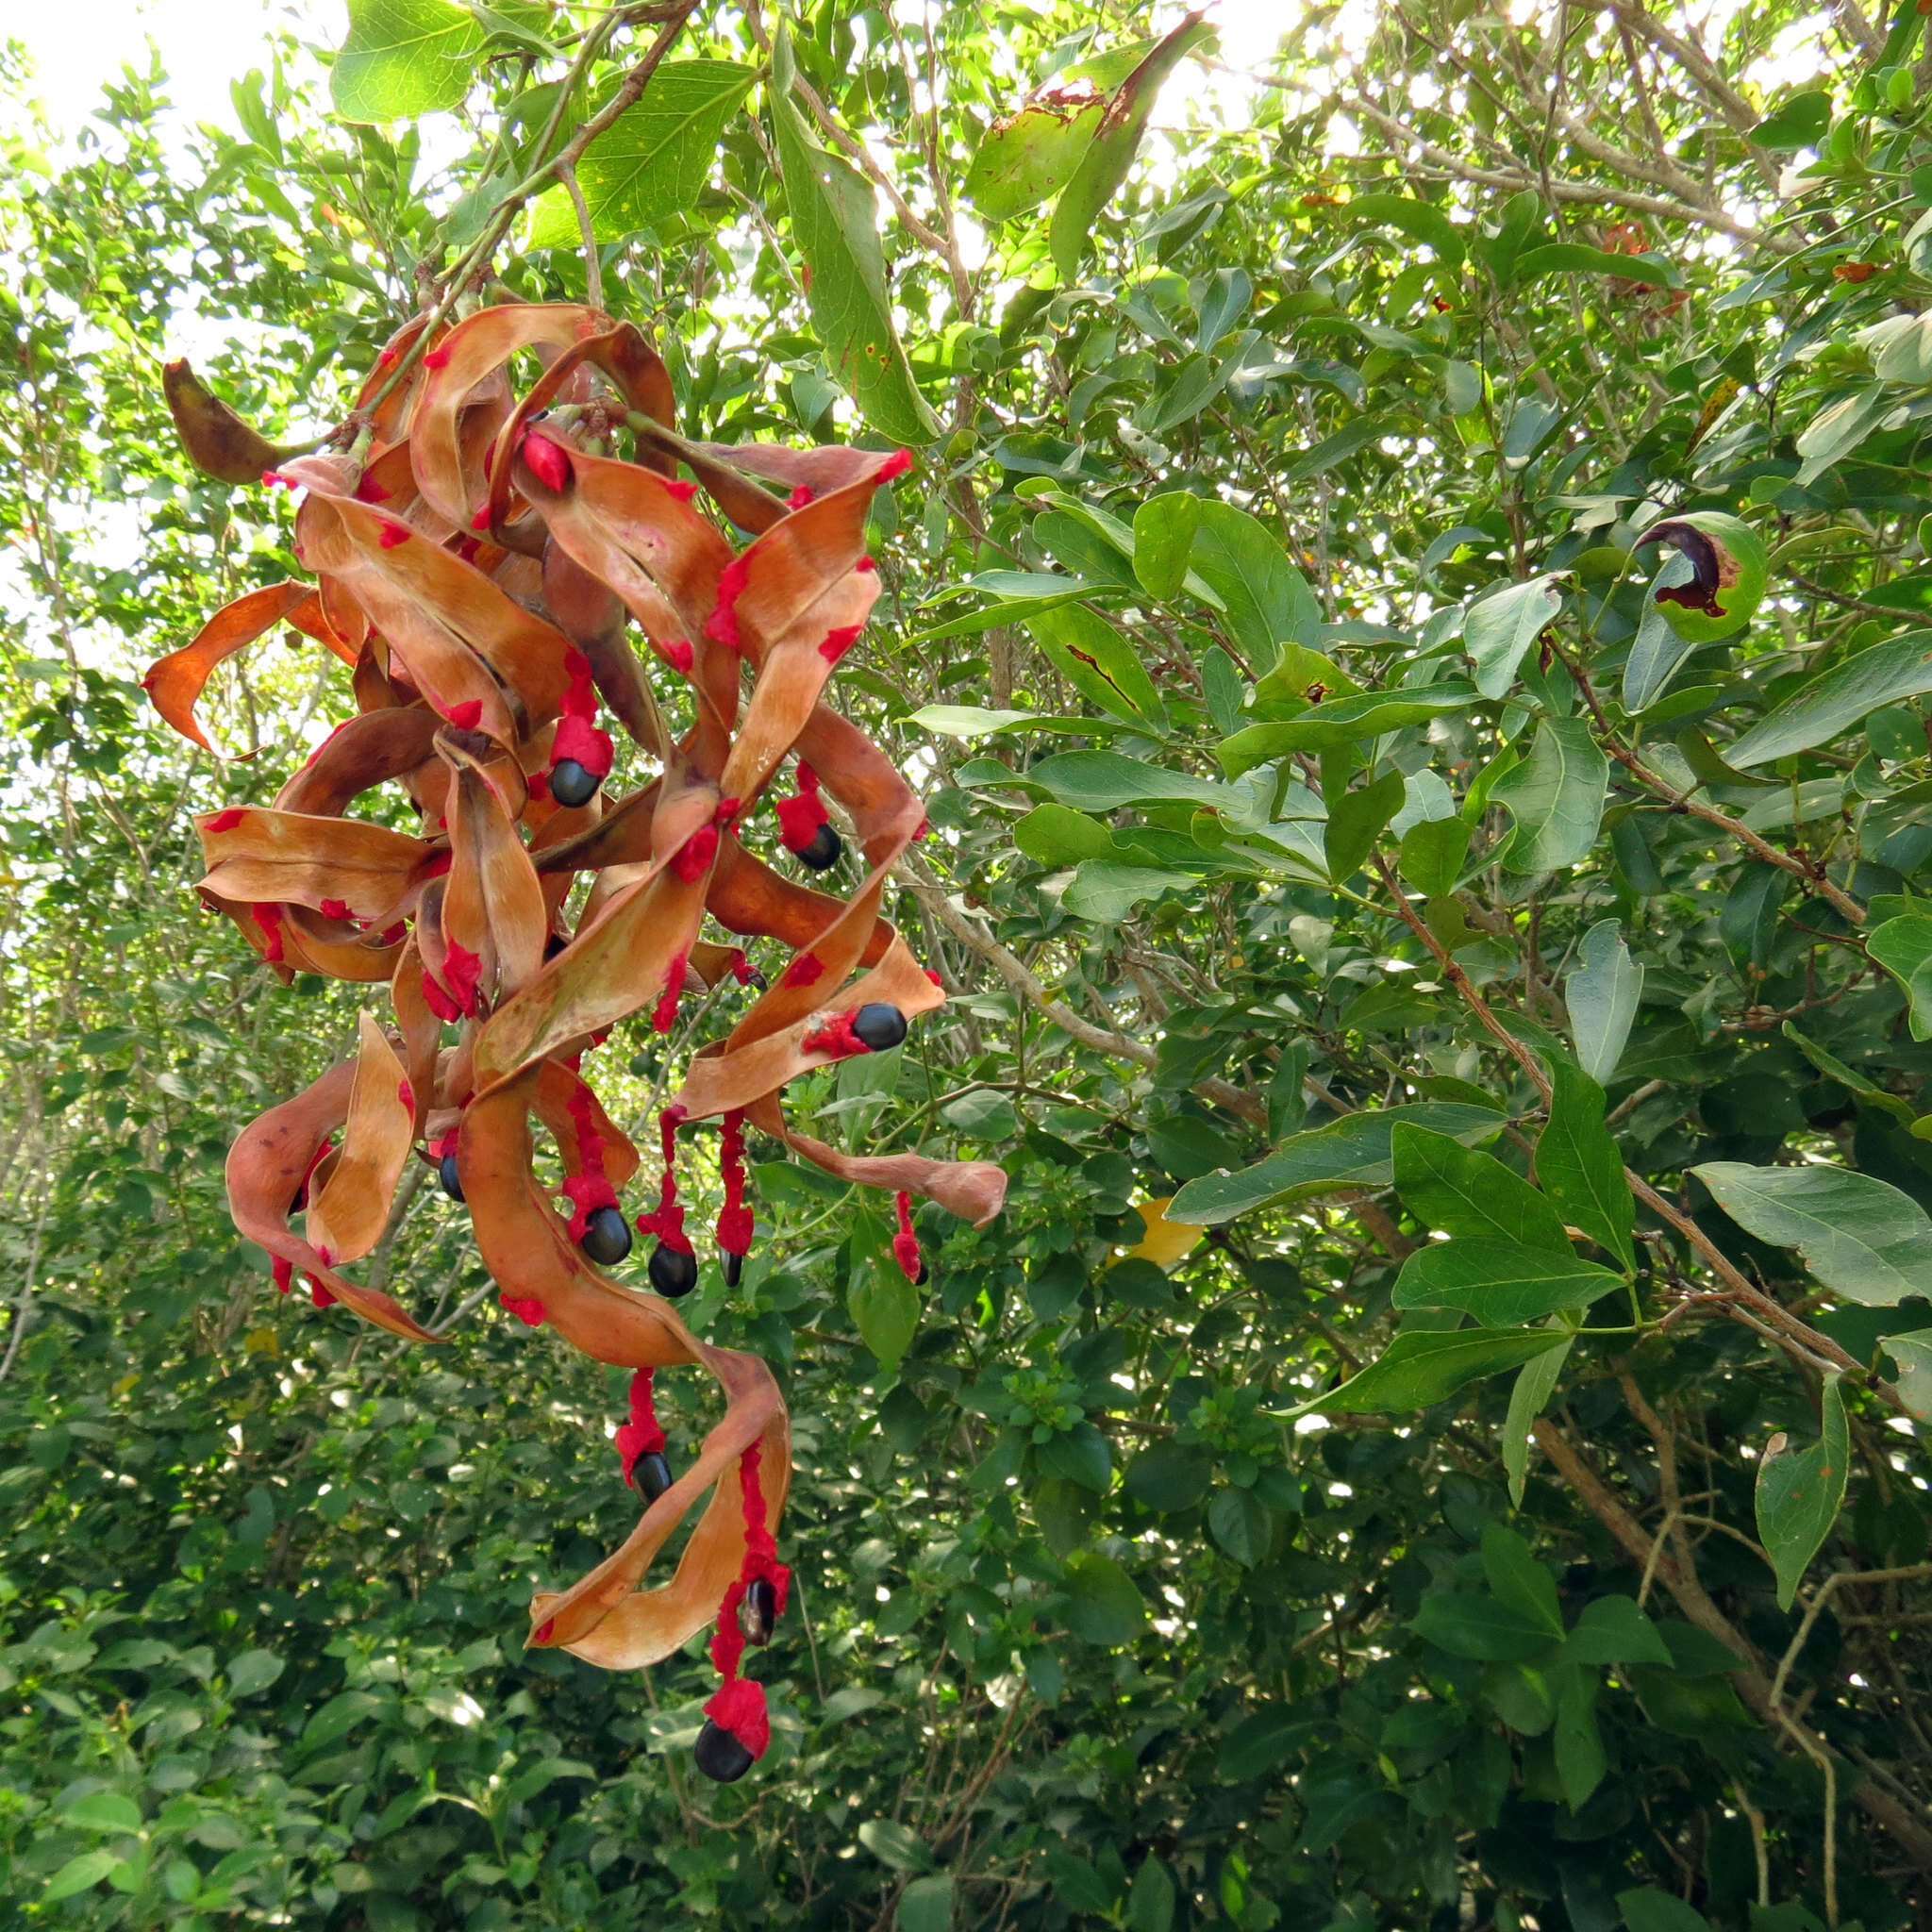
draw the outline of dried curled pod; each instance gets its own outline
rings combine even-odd
[[[620,1670],[664,1658],[708,1624],[720,1674],[698,1761],[713,1776],[741,1776],[769,1741],[762,1688],[740,1672],[743,1643],[768,1640],[788,1594],[775,1540],[790,1477],[788,1415],[766,1364],[692,1335],[672,1305],[699,1274],[675,1178],[679,1130],[717,1118],[724,1194],[716,1241],[734,1285],[754,1235],[743,1155],[748,1123],[844,1180],[895,1192],[898,1264],[924,1278],[908,1205],[917,1194],[979,1224],[1000,1209],[1006,1176],[990,1163],[845,1155],[788,1124],[780,1102],[788,1080],[852,1055],[886,1049],[945,996],[880,912],[891,866],[924,824],[917,798],[887,756],[824,699],[878,592],[863,533],[874,491],[910,464],[905,452],[689,444],[675,435],[670,377],[638,330],[577,305],[512,305],[482,310],[437,337],[401,385],[384,386],[424,328],[412,323],[386,348],[360,398],[361,454],[284,457],[262,481],[296,491],[295,554],[316,581],[258,589],[227,607],[144,680],[160,715],[204,747],[194,705],[216,665],[285,623],[345,660],[358,708],[265,807],[232,807],[202,818],[203,896],[273,969],[389,985],[392,1025],[362,1015],[358,1054],[244,1129],[228,1157],[229,1200],[238,1230],[271,1253],[276,1277],[413,1341],[434,1340],[396,1298],[340,1272],[376,1245],[412,1152],[466,1211],[506,1309],[598,1360],[632,1370],[630,1418],[615,1432],[623,1476],[645,1503],[635,1532],[585,1578],[533,1599],[529,1640]],[[633,1244],[621,1192],[641,1164],[581,1071],[610,1027],[641,1012],[668,1033],[684,991],[730,975],[757,993],[728,1035],[698,1050],[660,1124],[658,1200],[635,1224],[654,1239],[647,1293],[608,1275]],[[653,1407],[656,1372],[678,1364],[708,1370],[726,1406],[688,1468],[675,1474]],[[845,850],[824,801],[843,809],[861,875],[842,900],[783,874],[741,842],[770,792],[781,847],[823,872]],[[608,714],[658,766],[648,784],[613,799]],[[414,834],[347,815],[356,799],[398,785],[418,816]],[[706,1491],[712,1492],[669,1580],[644,1587],[653,1558]],[[658,697],[667,677],[690,686],[694,722],[674,734]],[[734,941],[773,941],[789,957],[768,979]],[[560,1188],[536,1176],[539,1126],[561,1160]],[[700,489],[749,542],[741,550],[693,499]],[[635,436],[635,461],[601,453],[617,429]],[[582,878],[589,893],[569,931],[562,908]],[[541,372],[520,395],[516,373],[527,356]]]

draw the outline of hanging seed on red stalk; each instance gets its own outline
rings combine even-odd
[[[820,824],[808,843],[798,849],[796,855],[804,865],[816,872],[824,872],[836,865],[842,854],[843,846],[840,834],[828,822]]]
[[[769,1642],[775,1626],[777,1612],[776,1591],[769,1579],[761,1576],[753,1578],[747,1586],[740,1612],[740,1623],[747,1641],[754,1644],[762,1645]]]
[[[589,1216],[579,1244],[586,1257],[600,1266],[612,1266],[624,1260],[631,1251],[633,1241],[630,1225],[620,1208],[606,1205],[593,1209]]]
[[[853,1017],[852,1033],[872,1052],[882,1052],[897,1046],[907,1038],[908,1024],[899,1007],[886,1003],[873,1002],[861,1006]]]
[[[678,1249],[666,1242],[660,1242],[653,1251],[648,1266],[648,1275],[652,1285],[659,1293],[675,1300],[689,1292],[697,1285],[698,1268],[694,1255],[689,1249]]]
[[[640,1456],[633,1470],[633,1481],[647,1504],[654,1502],[673,1486],[674,1476],[667,1457],[663,1453],[653,1451]]]
[[[720,1783],[732,1783],[742,1777],[755,1761],[754,1755],[733,1733],[708,1719],[694,1745],[693,1757],[697,1768],[707,1776]]]
[[[548,781],[551,795],[558,804],[569,808],[583,807],[594,796],[604,780],[575,759],[564,758],[557,761],[550,771]]]

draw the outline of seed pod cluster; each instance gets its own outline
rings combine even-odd
[[[194,706],[215,666],[284,623],[341,658],[357,708],[265,806],[233,806],[202,818],[203,896],[284,981],[304,971],[386,989],[388,1014],[362,1013],[358,1053],[242,1131],[226,1165],[235,1224],[273,1256],[277,1278],[416,1342],[434,1340],[400,1300],[343,1272],[375,1248],[412,1159],[464,1207],[507,1309],[597,1359],[633,1370],[631,1420],[616,1433],[625,1475],[646,1504],[635,1532],[586,1578],[534,1598],[530,1641],[619,1670],[666,1657],[708,1623],[724,1684],[707,1707],[714,1774],[739,1775],[767,1741],[762,1689],[738,1672],[743,1642],[770,1636],[790,1580],[774,1542],[790,1476],[788,1416],[766,1364],[694,1336],[671,1303],[699,1278],[675,1177],[678,1132],[718,1120],[726,1198],[716,1239],[733,1284],[753,1236],[742,1156],[747,1124],[844,1180],[894,1191],[907,1243],[908,1194],[981,1224],[999,1209],[1006,1177],[991,1164],[842,1153],[788,1122],[780,1094],[798,1074],[895,1042],[944,996],[881,912],[891,866],[924,824],[916,797],[886,754],[825,701],[836,665],[860,634],[879,587],[863,538],[874,491],[908,465],[904,452],[690,443],[676,435],[669,375],[638,329],[575,304],[486,308],[425,342],[418,321],[388,345],[359,401],[347,452],[283,457],[262,481],[296,491],[295,555],[313,579],[261,587],[228,606],[144,680],[159,714],[206,747]],[[612,1027],[640,1013],[669,1034],[683,993],[735,976],[753,995],[726,1035],[698,1049],[661,1120],[658,1202],[637,1224],[655,1237],[645,1291],[609,1276],[633,1247],[623,1194],[641,1159],[596,1097],[586,1062]],[[687,1469],[675,1474],[651,1404],[655,1371],[689,1363],[713,1374],[726,1406]],[[615,746],[605,715],[635,741],[655,776],[622,798],[608,795]],[[670,1580],[644,1587],[651,1560],[707,1489],[713,1493]],[[177,414],[192,457],[233,469],[235,430],[206,451],[208,410]],[[399,787],[415,828],[399,831],[350,808],[383,787]],[[797,875],[836,866],[849,842],[858,879],[841,899]],[[561,1186],[538,1179],[538,1134],[554,1143]],[[769,975],[748,964],[743,941],[771,947]]]

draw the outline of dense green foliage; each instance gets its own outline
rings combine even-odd
[[[646,90],[577,163],[607,307],[655,331],[692,435],[913,441],[923,458],[875,533],[888,596],[843,684],[932,805],[897,913],[956,996],[905,1048],[815,1077],[792,1105],[858,1144],[981,1153],[1013,1171],[1009,1206],[987,1230],[924,1224],[936,1266],[922,1296],[884,1268],[879,1209],[777,1161],[758,1171],[769,1238],[735,1292],[708,1266],[692,1324],[780,1365],[798,1465],[782,1541],[802,1598],[770,1654],[777,1744],[744,1785],[704,1787],[687,1755],[711,1675],[698,1652],[633,1679],[518,1646],[530,1588],[581,1573],[632,1520],[608,1443],[622,1384],[498,1312],[458,1208],[419,1189],[374,1264],[448,1345],[421,1352],[275,1293],[225,1219],[220,1158],[238,1126],[344,1051],[358,990],[275,983],[194,900],[193,809],[256,798],[351,699],[305,650],[265,647],[212,707],[238,763],[197,758],[147,716],[137,676],[226,596],[292,571],[282,499],[199,478],[175,451],[157,376],[189,325],[204,374],[273,437],[327,427],[395,323],[491,266],[518,295],[582,298],[587,271],[573,201],[542,169],[651,43],[647,9],[357,0],[333,82],[251,76],[229,127],[162,151],[152,83],[131,78],[58,166],[11,72],[0,191],[5,708],[0,1336],[0,1919],[81,1926],[627,1927],[648,1918],[823,1926],[1732,1929],[1932,1924],[1932,166],[1924,23],[1757,0],[1711,22],[1641,8],[1312,9],[1253,75],[1141,4],[987,7],[697,9]],[[1723,623],[1654,598],[1709,534],[1743,566]],[[639,1024],[601,1057],[633,1119],[665,1067]],[[1637,545],[1650,525],[1709,511],[1680,549]],[[707,1420],[666,1377],[674,1453]],[[1824,71],[1793,89],[1780,61],[1822,43]]]

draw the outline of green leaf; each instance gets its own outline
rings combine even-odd
[[[249,1649],[239,1654],[229,1661],[226,1672],[229,1695],[236,1698],[253,1696],[269,1688],[279,1679],[285,1668],[284,1658],[266,1649]]]
[[[1879,381],[1836,402],[1822,411],[1796,438],[1795,448],[1802,460],[1794,482],[1803,489],[1857,448],[1874,432],[1894,406],[1893,394],[1888,385]]]
[[[1471,835],[1469,826],[1457,816],[1424,821],[1410,825],[1402,837],[1397,861],[1402,877],[1426,898],[1445,898],[1454,889],[1467,856]]]
[[[1596,839],[1607,786],[1608,765],[1585,719],[1545,719],[1539,724],[1528,758],[1504,774],[1491,790],[1491,801],[1508,807],[1517,827],[1504,857],[1504,865],[1511,872],[1528,874],[1558,870],[1578,864],[1590,855]]]
[[[1474,664],[1475,687],[1484,697],[1501,699],[1514,683],[1522,661],[1560,608],[1561,597],[1552,575],[1546,575],[1527,581],[1510,584],[1471,607],[1463,623],[1464,646]]]
[[[1076,917],[1103,924],[1119,924],[1136,906],[1172,891],[1198,891],[1198,882],[1189,874],[1173,871],[1106,860],[1083,860],[1062,896],[1066,909]]]
[[[949,1932],[953,1923],[953,1878],[951,1874],[937,1874],[917,1878],[908,1883],[900,1896],[897,1910],[897,1932]]]
[[[1091,1861],[1067,1853],[1048,1852],[1043,1861],[1058,1901],[1075,1911],[1111,1914],[1119,1899],[1124,1879],[1118,1860],[1114,1860],[1115,1871],[1121,1874],[1121,1884],[1104,1880]]]
[[[1108,106],[1106,96],[1090,82],[1050,85],[1041,88],[1016,113],[994,121],[982,139],[961,182],[961,191],[984,221],[1007,221],[1028,212],[1066,187],[1089,149]]]
[[[1816,145],[1829,130],[1832,115],[1832,97],[1829,90],[1807,89],[1787,98],[1748,130],[1748,138],[1758,145],[1774,151],[1787,152]],[[1649,1932],[1649,1928],[1633,1927],[1631,1932]]]
[[[1560,1624],[1554,1637],[1542,1618],[1485,1593],[1447,1591],[1425,1595],[1410,1624],[1418,1635],[1450,1655],[1485,1662],[1524,1662],[1551,1652],[1560,1635]]]
[[[1107,619],[1084,606],[1074,605],[1033,612],[1024,618],[1025,628],[1055,665],[1090,701],[1124,721],[1166,734],[1169,716],[1153,682],[1128,638]]]
[[[1140,1502],[1156,1511],[1175,1512],[1195,1507],[1206,1494],[1212,1475],[1212,1458],[1200,1447],[1164,1438],[1138,1454],[1125,1474],[1125,1489]]]
[[[1591,1076],[1563,1059],[1553,1064],[1553,1091],[1549,1120],[1537,1144],[1537,1173],[1544,1192],[1561,1216],[1622,1260],[1626,1270],[1636,1267],[1634,1200],[1616,1142],[1606,1124],[1603,1091]]]
[[[1897,1366],[1896,1384],[1901,1400],[1909,1412],[1924,1421],[1932,1422],[1932,1337],[1919,1334],[1882,1338],[1881,1345]]]
[[[1272,1543],[1273,1524],[1264,1507],[1249,1489],[1231,1488],[1223,1490],[1210,1503],[1207,1520],[1215,1541],[1242,1567],[1253,1569],[1264,1559]]]
[[[1565,1643],[1566,1657],[1577,1663],[1603,1666],[1629,1663],[1651,1663],[1674,1668],[1674,1657],[1660,1631],[1631,1596],[1610,1595],[1593,1599],[1585,1606]]]
[[[1911,1197],[1877,1178],[1829,1164],[1809,1162],[1799,1166],[1758,1167],[1739,1163],[1707,1163],[1690,1169],[1732,1219],[1762,1241],[1798,1250],[1813,1275],[1827,1288],[1867,1307],[1890,1306],[1910,1295],[1932,1295],[1932,1221]]]
[[[1786,1020],[1781,1026],[1782,1033],[1818,1071],[1847,1088],[1862,1102],[1890,1114],[1903,1124],[1913,1120],[1912,1107],[1899,1095],[1878,1087],[1869,1076],[1860,1074],[1817,1043],[1800,1033],[1791,1022]]]
[[[1564,1339],[1559,1332],[1547,1329],[1497,1329],[1477,1327],[1448,1332],[1409,1330],[1398,1334],[1379,1359],[1337,1389],[1303,1407],[1302,1412],[1342,1413],[1381,1413],[1419,1409],[1447,1399],[1470,1382],[1519,1365],[1553,1348]]]
[[[871,184],[849,164],[818,145],[791,97],[795,70],[788,33],[781,25],[774,32],[772,86],[768,89],[792,233],[806,265],[808,306],[835,377],[848,391],[870,425],[903,443],[926,443],[940,435],[941,425],[916,386],[896,332]]]
[[[1541,1626],[1553,1641],[1563,1637],[1563,1627],[1556,1585],[1524,1539],[1506,1525],[1492,1521],[1484,1524],[1481,1550],[1485,1576],[1495,1598]]]
[[[1323,752],[1466,710],[1479,699],[1474,688],[1458,680],[1447,680],[1436,685],[1366,691],[1326,701],[1291,719],[1250,724],[1224,741],[1216,755],[1232,778],[1261,763],[1299,751]]]
[[[470,12],[444,0],[348,0],[349,32],[330,72],[330,92],[337,112],[350,122],[387,124],[459,105],[477,75],[475,58],[486,37]]]
[[[1404,425],[1394,418],[1379,416],[1362,416],[1314,443],[1288,465],[1284,477],[1291,484],[1299,484],[1324,474],[1382,437],[1400,433]]]
[[[1762,764],[1830,741],[1881,708],[1932,690],[1932,630],[1918,629],[1871,646],[1820,675],[1792,693],[1728,747],[1728,762],[1738,770]]]
[[[820,1728],[825,1728],[874,1708],[886,1701],[885,1693],[865,1686],[846,1686],[828,1696],[817,1714]]]
[[[1221,393],[1231,372],[1231,363],[1218,362],[1198,352],[1186,357],[1176,367],[1172,380],[1160,391],[1150,417],[1143,409],[1142,420],[1149,434],[1159,436],[1199,416]]]
[[[116,1792],[98,1792],[82,1797],[60,1813],[61,1823],[81,1828],[121,1834],[140,1834],[144,1827],[141,1807],[130,1798]]]
[[[1101,1495],[1110,1487],[1112,1468],[1108,1440],[1093,1424],[1083,1421],[1055,1435],[1035,1453],[1041,1469]]]
[[[1111,1558],[1095,1551],[1077,1552],[1065,1562],[1065,1620],[1071,1631],[1087,1641],[1111,1648],[1126,1643],[1139,1634],[1145,1622],[1145,1607],[1140,1591],[1126,1572]]]
[[[1074,282],[1091,245],[1098,218],[1126,176],[1161,87],[1179,60],[1209,34],[1193,13],[1161,40],[1112,93],[1085,150],[1060,197],[1050,227],[1050,252],[1063,281]]]
[[[1331,882],[1343,884],[1366,862],[1387,823],[1402,806],[1407,792],[1403,773],[1392,769],[1369,785],[1346,792],[1335,801],[1324,829],[1324,849]]]
[[[1168,1205],[1167,1219],[1197,1224],[1220,1224],[1256,1208],[1341,1185],[1387,1185],[1391,1177],[1391,1136],[1402,1125],[1416,1125],[1458,1141],[1474,1141],[1492,1137],[1506,1122],[1504,1113],[1444,1101],[1362,1111],[1291,1138],[1263,1161],[1232,1174],[1211,1174],[1188,1182]]]
[[[1476,1236],[1424,1245],[1405,1260],[1391,1298],[1398,1309],[1421,1307],[1455,1308],[1489,1327],[1504,1327],[1535,1322],[1557,1311],[1585,1308],[1622,1284],[1616,1273],[1578,1258]]]
[[[1133,523],[1133,567],[1138,580],[1148,594],[1164,601],[1179,595],[1190,571],[1191,552],[1205,500],[1191,491],[1180,491],[1158,494],[1138,507]]]
[[[917,1330],[922,1304],[919,1292],[894,1262],[865,1259],[855,1266],[847,1296],[848,1308],[864,1342],[889,1374],[895,1370]]]
[[[1802,1452],[1788,1450],[1763,1457],[1758,1469],[1755,1496],[1758,1538],[1774,1567],[1779,1609],[1789,1610],[1800,1580],[1837,1520],[1845,1494],[1850,1455],[1849,1433],[1839,1374],[1825,1375],[1821,1388],[1822,1428],[1820,1441]]]
[[[1521,1509],[1525,1487],[1532,1425],[1553,1394],[1574,1339],[1569,1330],[1553,1322],[1550,1325],[1561,1338],[1557,1346],[1524,1364],[1514,1382],[1503,1431],[1501,1452],[1508,1481],[1512,1507]]]
[[[858,1835],[862,1844],[891,1869],[902,1872],[928,1872],[933,1862],[931,1855],[924,1843],[904,1824],[890,1819],[873,1819],[859,1825]]]
[[[598,240],[610,242],[694,207],[709,177],[726,117],[758,78],[757,70],[723,61],[700,59],[660,65],[641,98],[592,143],[576,165],[576,175]],[[560,186],[543,194],[533,210],[528,242],[532,247],[580,245],[580,226],[567,192]]]
[[[1156,1854],[1148,1853],[1138,1871],[1128,1892],[1124,1923],[1128,1932],[1173,1932],[1177,1897],[1175,1886],[1163,1862]]]
[[[1690,583],[1697,573],[1690,558],[1675,549],[1666,556],[1650,581],[1644,601],[1643,615],[1626,658],[1623,682],[1623,700],[1625,709],[1635,714],[1647,708],[1662,696],[1688,658],[1699,647],[1695,641],[1681,635],[1664,613],[1667,607],[1657,602],[1657,592]]]
[[[1908,998],[1910,1032],[1916,1041],[1932,1038],[1932,914],[1907,913],[1883,922],[1866,936],[1867,955],[1899,980]]]
[[[1555,1674],[1558,1690],[1557,1718],[1553,1737],[1555,1761],[1565,1799],[1573,1813],[1582,1808],[1600,1783],[1608,1766],[1593,1709],[1601,1684],[1595,1673],[1570,1662]]]
[[[1012,826],[1012,839],[1018,849],[1040,864],[1058,868],[1074,864],[1086,858],[1113,858],[1117,852],[1110,829],[1095,818],[1056,803],[1039,805]]]
[[[1108,751],[1075,751],[1055,754],[1031,765],[1024,774],[1027,781],[1044,788],[1061,804],[1088,812],[1108,812],[1125,805],[1170,802],[1210,807],[1222,811],[1239,810],[1244,796],[1228,787]]]
[[[1584,1072],[1600,1084],[1607,1085],[1613,1076],[1638,1011],[1644,975],[1642,967],[1633,960],[1616,919],[1599,921],[1588,930],[1579,948],[1580,963],[1565,984],[1565,996],[1577,1059]]]
[[[1403,195],[1372,193],[1355,196],[1346,204],[1345,214],[1364,224],[1391,226],[1431,247],[1449,266],[1459,269],[1465,258],[1463,235],[1448,215],[1435,205]]]
[[[1291,1706],[1272,1705],[1251,1712],[1239,1723],[1224,1740],[1217,1762],[1217,1775],[1231,1782],[1244,1782],[1267,1775],[1296,1754],[1317,1727]]]
[[[122,1862],[115,1853],[105,1849],[95,1849],[72,1858],[58,1868],[41,1893],[39,1902],[42,1904],[56,1903],[91,1888],[113,1872]]]
[[[1575,1257],[1559,1211],[1541,1193],[1491,1155],[1476,1150],[1421,1121],[1404,1122],[1395,1127],[1391,1143],[1393,1182],[1412,1214],[1431,1227],[1457,1237],[1478,1237],[1544,1251],[1566,1264]]]
[[[1655,1887],[1619,1892],[1616,1900],[1627,1932],[1710,1932],[1708,1922],[1689,1904]]]
[[[1285,643],[1299,643],[1315,648],[1321,637],[1322,610],[1307,582],[1291,562],[1280,542],[1258,520],[1230,503],[1203,499],[1191,554],[1192,567],[1223,602],[1232,641],[1246,658],[1249,671],[1258,677],[1274,668]]]
[[[1675,287],[1680,279],[1674,268],[1665,262],[1634,256],[1613,253],[1573,242],[1555,242],[1525,251],[1516,258],[1515,272],[1518,281],[1541,275],[1557,273],[1579,273],[1607,275],[1657,287]]]

